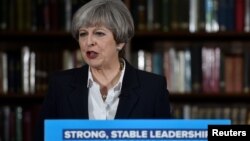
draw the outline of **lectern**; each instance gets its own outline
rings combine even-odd
[[[184,140],[193,141],[207,141],[208,133],[208,125],[227,125],[231,124],[231,121],[227,119],[190,119],[186,120],[182,119],[154,120],[91,120],[74,120],[69,119],[65,120],[45,120],[45,141],[108,141],[116,141],[118,140],[123,141],[127,141],[131,140],[136,141],[154,141],[152,140],[163,141],[177,140],[186,141]]]

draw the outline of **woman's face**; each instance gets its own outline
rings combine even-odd
[[[110,30],[103,26],[97,26],[99,27],[94,27],[80,28],[79,31],[79,43],[82,56],[86,63],[95,68],[103,68],[111,66],[115,63],[114,62],[118,60],[118,53],[117,48],[122,48],[124,45],[124,43],[119,44],[118,45],[114,39],[113,33]]]

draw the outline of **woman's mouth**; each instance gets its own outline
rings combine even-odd
[[[95,59],[98,55],[98,53],[93,51],[88,51],[87,50],[86,55],[89,59]]]

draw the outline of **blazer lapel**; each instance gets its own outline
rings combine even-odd
[[[88,116],[88,90],[87,86],[88,74],[88,66],[84,66],[78,70],[80,72],[76,72],[74,78],[74,83],[72,83],[72,87],[74,90],[68,97],[71,105],[72,107],[72,109],[75,114],[76,118],[81,118],[86,119],[90,118]]]
[[[121,119],[128,118],[136,103],[138,101],[139,95],[136,93],[135,88],[139,86],[139,83],[137,78],[136,69],[134,69],[126,60],[126,66],[123,81],[121,93],[119,97],[120,98],[115,119]],[[72,110],[73,110],[76,116],[76,118],[79,118],[88,119],[88,90],[87,86],[88,74],[88,66],[84,66],[78,70],[80,72],[76,72],[74,78],[74,83],[72,83],[72,86],[74,90],[68,97],[70,102],[72,106]]]
[[[122,119],[129,118],[130,113],[138,100],[139,96],[134,89],[139,86],[139,85],[136,73],[136,69],[134,69],[126,60],[126,65],[125,72],[123,80],[122,88],[121,93],[119,97],[120,98],[115,119]]]

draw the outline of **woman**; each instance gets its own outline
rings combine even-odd
[[[99,119],[103,120],[112,119],[159,119],[170,118],[170,108],[165,78],[160,76],[133,68],[124,57],[124,49],[126,45],[134,35],[134,24],[129,11],[123,3],[119,0],[92,0],[80,8],[74,15],[72,23],[72,33],[74,38],[78,41],[83,59],[88,64],[81,68],[77,68],[56,73],[51,78],[49,85],[49,89],[44,102],[41,115],[39,131],[40,136],[37,140],[41,139],[44,119]]]

